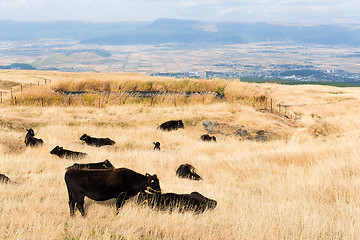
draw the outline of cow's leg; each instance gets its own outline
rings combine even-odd
[[[123,193],[120,193],[118,197],[116,199],[116,214],[118,214],[119,208],[121,208],[124,204],[127,193],[125,192],[121,192]]]
[[[70,212],[70,216],[73,217],[74,215],[74,213],[75,201],[71,200],[69,200],[68,205],[69,203]]]
[[[77,200],[76,198],[76,206],[80,212],[83,217],[85,217],[85,215],[86,215],[83,207],[84,205],[84,199],[85,195],[81,195]]]
[[[117,197],[116,202],[116,214],[118,214],[119,208],[121,208],[124,204],[125,200],[126,200],[134,196],[139,192],[137,191],[133,191],[129,192],[125,192],[119,193],[121,194]]]
[[[75,202],[72,195],[71,191],[70,191],[68,187],[67,191],[68,189],[69,202],[68,202],[70,210],[70,216],[73,217],[74,215],[74,210]]]
[[[85,215],[86,215],[83,207],[84,203],[85,202],[78,202],[77,201],[76,206],[79,210],[82,216],[85,217]]]
[[[70,210],[70,216],[73,217],[74,215],[74,210],[75,202],[71,195],[70,191],[69,194],[69,202],[68,202]]]

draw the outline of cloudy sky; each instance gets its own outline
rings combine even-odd
[[[24,21],[41,20],[45,21],[54,20],[108,21],[152,21],[158,18],[169,18],[188,19],[208,21],[221,21],[254,22],[264,21],[269,22],[306,23],[360,23],[360,0],[0,0],[0,20],[15,20]]]

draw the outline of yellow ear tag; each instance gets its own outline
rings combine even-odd
[[[102,167],[107,168],[105,164],[102,165],[104,166]]]

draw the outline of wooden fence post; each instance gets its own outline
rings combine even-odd
[[[71,96],[69,96],[69,98],[68,103],[70,107],[71,104]]]
[[[14,103],[15,107],[17,103],[16,101],[16,97],[14,97]]]
[[[151,107],[153,107],[154,101],[154,97],[152,97],[151,100]]]
[[[23,85],[21,83],[20,88],[21,86],[21,92],[23,92]]]
[[[100,95],[98,100],[99,104],[99,108],[101,108],[101,102]]]
[[[289,104],[288,106],[287,104],[287,115],[290,116]]]
[[[176,108],[176,95],[174,98],[174,105]]]
[[[2,103],[2,91],[0,91],[0,103]]]
[[[13,95],[12,86],[10,90],[11,90],[11,99],[13,99]]]
[[[281,114],[281,103],[279,101],[279,117]]]
[[[38,80],[38,88],[40,84]]]
[[[42,104],[42,107],[44,107],[44,98],[42,96],[41,100]]]

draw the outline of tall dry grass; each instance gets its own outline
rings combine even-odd
[[[80,105],[90,106],[103,105],[117,105],[127,103],[165,105],[180,105],[200,103],[204,104],[222,101],[252,105],[268,97],[269,91],[259,85],[242,82],[236,80],[232,81],[221,79],[208,80],[202,79],[181,79],[152,77],[135,73],[97,73],[93,72],[79,73],[45,72],[43,71],[0,71],[0,79],[12,79],[12,82],[18,86],[13,88],[12,99],[8,88],[5,92],[4,99],[8,100],[9,104],[24,106],[36,106],[45,105],[49,106]],[[125,93],[129,91],[143,91],[173,93],[166,96],[155,96],[152,100],[151,97],[144,98],[136,95],[132,95]],[[86,92],[86,94],[68,96],[62,93],[70,91],[75,92]],[[185,97],[185,92],[200,92],[204,94]],[[220,100],[216,94],[224,96]],[[69,103],[69,97],[72,98]]]
[[[360,111],[359,106],[360,88],[344,89],[300,86],[292,87],[273,85],[253,85],[261,91],[268,92],[274,97],[290,103],[299,117],[296,121],[265,112],[256,111],[252,106],[235,103],[189,104],[175,107],[158,105],[154,107],[144,104],[106,105],[102,108],[83,106],[55,106],[47,107],[2,105],[0,109],[0,172],[14,180],[13,184],[0,184],[0,239],[315,239],[359,239],[360,207],[360,151]],[[97,202],[85,198],[86,218],[82,218],[77,210],[75,218],[70,218],[66,188],[64,180],[65,167],[72,165],[73,161],[54,157],[48,152],[56,145],[88,153],[90,157],[77,162],[81,163],[101,161],[108,159],[117,167],[127,167],[144,174],[149,173],[158,175],[163,192],[188,193],[195,191],[218,201],[218,207],[202,214],[158,212],[135,204],[134,199],[127,201],[118,215],[115,215],[115,201]],[[204,119],[257,130],[266,130],[279,136],[274,140],[265,142],[241,141],[236,136],[216,135],[218,143],[206,143],[198,140],[201,134],[206,133],[203,124]],[[78,138],[85,133],[94,136],[112,138],[117,144],[111,147],[95,148],[82,144]],[[189,163],[195,166],[199,174],[205,180],[197,182],[175,177],[176,168],[183,163]],[[23,141],[28,126],[34,128],[36,135],[44,140],[44,146],[37,148],[25,148]],[[163,132],[156,129],[159,124],[169,119],[183,119],[186,128],[173,132]],[[152,150],[154,141],[161,141],[162,152]],[[332,92],[345,92],[338,95]]]

